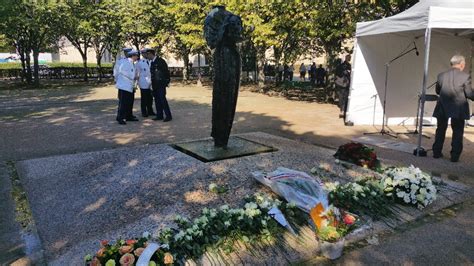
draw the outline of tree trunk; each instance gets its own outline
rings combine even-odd
[[[21,65],[22,69],[21,81],[24,82],[26,78],[26,61],[25,56],[24,49],[19,43],[17,49],[20,56]]]
[[[32,82],[31,62],[31,60],[29,50],[30,49],[25,49],[24,54],[25,52],[26,69],[26,80],[28,84],[31,84]]]
[[[188,72],[189,64],[189,55],[190,54],[186,53],[185,54],[182,58],[184,63],[183,72],[183,80],[185,81],[189,80],[189,70]]]
[[[202,86],[201,75],[201,56],[199,52],[198,54],[198,71],[197,69],[198,73],[197,79],[198,78],[197,84],[198,86]]]
[[[265,79],[264,67],[265,63],[265,52],[261,53],[257,53],[257,62],[258,66],[257,68],[258,74],[257,79],[259,88],[260,87],[264,87]]]
[[[99,52],[98,54],[96,50],[96,59],[98,72],[98,81],[100,82],[102,79],[102,72],[101,61],[102,57],[100,53]]]
[[[84,81],[87,82],[88,80],[88,75],[87,58],[87,47],[85,47],[83,52],[81,54],[83,60],[84,76]]]
[[[33,48],[33,52],[34,68],[34,85],[37,86],[39,85],[39,49],[35,48],[34,50]]]

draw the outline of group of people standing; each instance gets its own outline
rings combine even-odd
[[[321,64],[317,67],[315,62],[313,62],[311,66],[307,67],[303,63],[301,64],[299,69],[300,75],[300,80],[302,81],[306,81],[306,75],[308,72],[308,77],[312,85],[320,87],[325,86],[326,82],[327,75],[327,71],[323,67]]]
[[[130,48],[123,48],[124,56],[116,61],[113,74],[118,92],[118,97],[119,101],[117,115],[116,119],[119,124],[125,125],[127,121],[140,121],[137,117],[133,115],[133,106],[135,98],[136,87],[140,88],[141,100],[141,109],[142,117],[155,116],[152,120],[161,120],[164,122],[172,121],[172,117],[169,105],[166,98],[166,89],[170,82],[170,73],[166,61],[162,58],[156,55],[155,49],[146,48],[139,52]],[[153,109],[153,98],[155,103],[156,114]],[[139,59],[141,54],[144,59]]]

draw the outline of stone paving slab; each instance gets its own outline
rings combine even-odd
[[[198,214],[203,207],[214,207],[226,203],[233,207],[240,205],[245,195],[267,190],[253,180],[251,173],[255,171],[271,171],[280,166],[309,172],[311,168],[323,164],[328,168],[328,175],[332,180],[347,181],[371,173],[360,167],[349,167],[334,163],[334,150],[328,149],[262,133],[239,134],[239,137],[274,147],[279,151],[208,163],[204,163],[175,150],[166,144],[152,145],[51,157],[22,161],[17,164],[18,170],[29,199],[33,213],[49,262],[54,265],[81,265],[84,254],[94,252],[98,247],[98,241],[102,239],[113,240],[140,235],[145,230],[153,232],[162,226],[170,224],[174,214],[179,213],[192,218]],[[295,261],[310,258],[317,254],[317,243],[307,233],[303,242],[289,240],[269,248],[261,247],[262,256],[255,256],[252,252],[255,248],[244,248],[232,256],[216,257],[211,255],[210,261],[254,264],[259,263]],[[447,197],[442,198],[425,211],[434,211],[469,198],[470,188],[457,183],[447,184]],[[388,230],[425,214],[409,207],[403,214],[402,219],[396,221],[374,224],[374,231]],[[207,187],[212,182],[228,184],[230,191],[220,196],[208,192]],[[204,257],[203,262],[209,263]]]

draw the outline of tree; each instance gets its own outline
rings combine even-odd
[[[189,75],[188,67],[189,65],[189,55],[205,53],[207,47],[203,35],[203,27],[206,14],[207,5],[203,2],[198,1],[194,2],[190,1],[185,1],[175,0],[169,2],[164,9],[166,14],[167,14],[165,22],[169,30],[172,41],[171,51],[175,53],[184,62],[183,75],[183,80],[189,80]]]
[[[62,17],[60,26],[62,35],[66,37],[79,52],[83,60],[84,74],[84,81],[88,81],[87,51],[92,45],[93,36],[94,32],[92,26],[93,15],[97,6],[94,2],[85,0],[79,1],[66,1],[61,10]]]
[[[156,33],[160,26],[159,15],[158,17],[155,15],[160,13],[160,4],[155,5],[147,4],[140,4],[132,7],[131,9],[128,5],[122,5],[121,7],[122,19],[121,23],[125,33],[125,39],[131,43],[137,51],[139,50],[149,43],[150,39],[156,35]]]
[[[34,68],[33,72],[34,82],[35,85],[39,85],[39,54],[41,50],[45,50],[50,47],[56,44],[59,38],[59,34],[55,27],[59,24],[59,19],[58,6],[53,2],[49,2],[46,4],[24,3],[26,11],[25,15],[28,23],[28,36],[31,49],[33,53]]]
[[[22,67],[22,81],[26,79],[26,83],[31,83],[32,79],[30,63],[30,54],[31,50],[29,41],[28,36],[28,26],[26,21],[23,16],[16,16],[24,11],[21,2],[10,0],[11,1],[6,0],[0,7],[0,17],[2,17],[2,20],[0,20],[0,31],[5,35],[7,39],[11,40],[17,51],[20,56],[21,63]]]
[[[39,84],[39,67],[38,60],[40,51],[48,48],[55,44],[59,36],[57,31],[54,27],[58,24],[58,9],[56,3],[49,3],[40,4],[33,2],[6,1],[1,8],[2,17],[5,18],[0,25],[1,30],[8,39],[12,40],[15,47],[20,55],[24,75],[29,84],[32,79],[30,61],[30,52],[32,52],[34,61],[33,72],[35,86]],[[22,17],[17,15],[22,13]]]
[[[91,46],[95,52],[98,71],[98,80],[102,80],[102,69],[101,64],[102,58],[106,51],[109,50],[115,59],[124,41],[124,36],[122,30],[120,8],[117,4],[107,1],[101,1],[96,7],[91,17],[91,27],[92,33]]]

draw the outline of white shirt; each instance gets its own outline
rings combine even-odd
[[[135,65],[138,76],[138,85],[140,89],[150,89],[151,85],[151,81],[150,64],[151,64],[150,60],[145,59],[141,59]]]
[[[133,92],[133,88],[135,84],[135,80],[136,74],[135,66],[132,60],[133,59],[127,58],[129,59],[122,60],[122,61],[118,67],[117,71],[116,86],[117,89],[126,91],[134,93]]]

